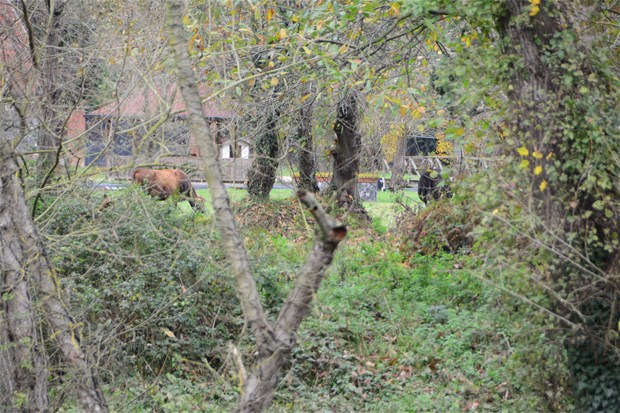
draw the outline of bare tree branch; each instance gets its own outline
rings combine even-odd
[[[329,217],[312,194],[302,191],[297,195],[310,210],[319,224],[320,234],[315,239],[313,249],[297,277],[293,289],[284,303],[274,327],[268,323],[260,300],[256,284],[250,269],[248,257],[237,228],[226,189],[223,184],[215,143],[210,137],[208,125],[202,113],[202,107],[197,90],[195,77],[187,51],[182,22],[183,11],[181,1],[169,1],[168,6],[168,27],[177,68],[178,83],[188,110],[191,131],[199,140],[201,155],[203,159],[205,175],[211,194],[217,224],[220,231],[236,282],[238,296],[241,302],[244,315],[255,337],[258,351],[257,360],[248,373],[239,354],[232,352],[242,383],[242,393],[239,408],[239,412],[259,412],[265,410],[270,403],[279,384],[282,370],[289,360],[292,349],[296,341],[295,336],[300,324],[307,315],[313,298],[341,240],[346,236],[346,227]]]

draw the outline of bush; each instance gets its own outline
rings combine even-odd
[[[207,359],[216,367],[222,364],[221,355],[225,342],[237,335],[242,321],[230,277],[222,276],[226,271],[223,254],[215,242],[211,220],[201,214],[182,213],[171,203],[158,202],[140,193],[129,190],[115,195],[113,205],[102,212],[97,212],[98,196],[89,199],[88,194],[80,193],[59,201],[41,226],[50,240],[50,254],[78,319],[87,321],[88,341],[97,344],[100,359],[107,361],[112,371],[126,371],[128,366],[138,369],[141,374],[148,375],[167,371],[192,370],[181,361]]]
[[[406,209],[398,218],[397,233],[401,242],[401,251],[406,254],[421,253],[427,255],[443,252],[465,252],[470,251],[474,241],[471,233],[479,219],[473,211],[469,211],[464,208],[455,206],[453,199],[444,199],[437,202],[433,202],[421,211],[417,209]]]

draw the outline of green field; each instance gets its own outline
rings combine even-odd
[[[402,205],[412,208],[417,208],[422,204],[416,192],[411,191],[393,192],[387,191],[382,192],[378,192],[376,201],[367,201],[363,203],[365,208],[373,218],[381,219],[385,225],[391,225],[394,221],[394,213],[403,210]],[[270,194],[270,200],[274,201],[283,200],[294,197],[293,191],[289,189],[273,189]],[[247,197],[247,191],[243,189],[231,188],[227,188],[231,202],[240,202]],[[210,204],[210,194],[208,189],[200,189],[196,192],[207,200],[207,210],[212,210]],[[178,205],[185,211],[189,211],[189,206],[186,202]]]

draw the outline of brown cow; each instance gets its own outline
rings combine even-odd
[[[203,197],[198,196],[190,181],[189,177],[183,171],[171,169],[157,170],[138,168],[133,172],[133,182],[143,186],[148,194],[161,200],[166,200],[172,195],[176,194],[180,195],[189,202],[194,211],[198,211],[205,212],[204,201]]]

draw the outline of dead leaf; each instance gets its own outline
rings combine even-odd
[[[171,338],[176,338],[175,334],[170,330],[165,328],[162,328],[162,332],[167,336]]]

